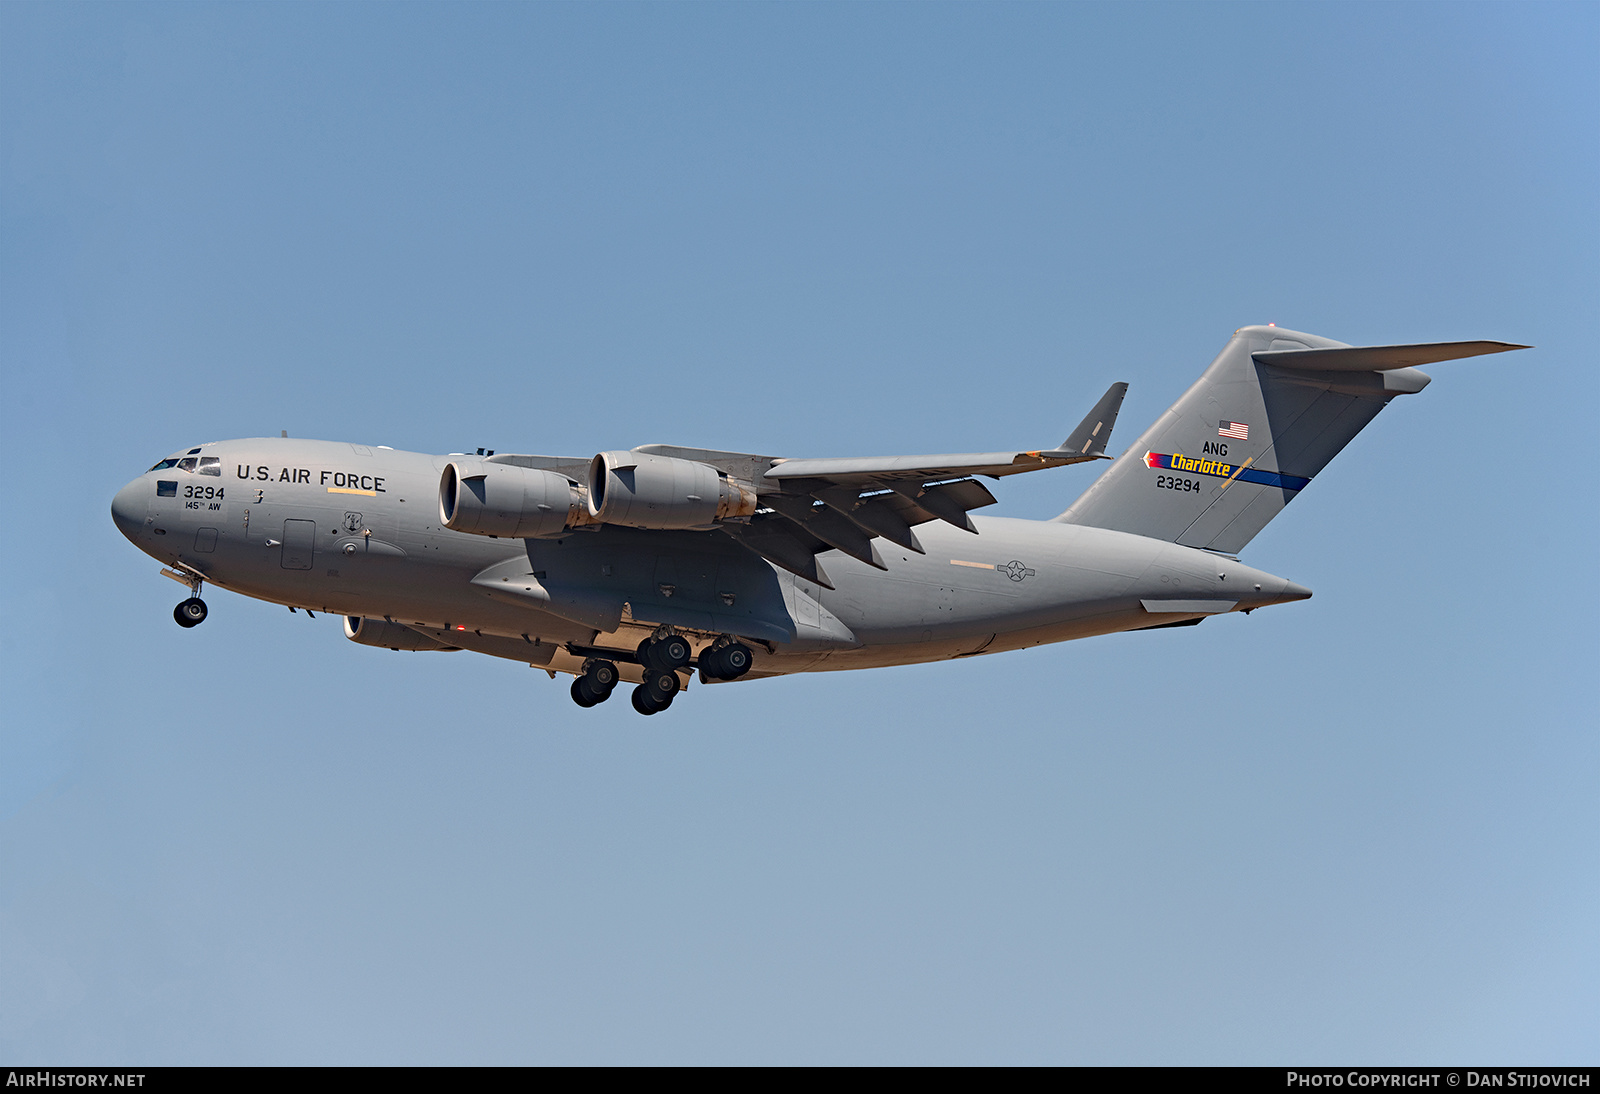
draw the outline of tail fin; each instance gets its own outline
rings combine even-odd
[[[1241,328],[1196,383],[1141,436],[1057,521],[1113,529],[1230,554],[1240,551],[1394,396],[1421,391],[1432,379],[1413,365],[1529,347],[1486,341],[1361,348],[1276,327],[1249,326]]]

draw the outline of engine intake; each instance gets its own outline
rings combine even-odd
[[[757,511],[756,489],[704,463],[631,451],[615,451],[598,453],[590,463],[586,503],[589,516],[602,523],[654,530],[708,528],[722,522],[746,520]]]
[[[447,465],[442,473],[439,494],[441,523],[450,530],[489,536],[512,538],[534,538],[560,535],[574,527],[593,522],[584,505],[583,491],[565,477],[553,472],[509,465],[457,460]]]

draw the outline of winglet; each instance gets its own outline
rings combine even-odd
[[[1107,444],[1122,402],[1128,388],[1127,382],[1116,382],[1111,385],[1099,401],[1057,451],[1041,453],[1042,456],[1104,457]]]

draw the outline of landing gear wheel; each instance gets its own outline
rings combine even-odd
[[[692,655],[692,648],[687,640],[677,635],[669,635],[660,639],[648,639],[641,643],[637,651],[641,662],[647,669],[669,672],[678,670],[688,664]]]
[[[586,682],[590,691],[600,696],[608,696],[619,682],[619,675],[615,664],[609,661],[594,661],[588,665],[582,677]]]
[[[206,619],[208,612],[205,602],[197,597],[191,597],[177,605],[174,610],[174,618],[178,625],[185,628],[191,628],[200,624]]]
[[[753,658],[752,651],[742,643],[734,643],[722,649],[720,656],[722,674],[725,679],[736,679],[746,674],[750,669]]]
[[[666,708],[666,704],[658,704],[650,697],[648,686],[642,684],[633,689],[630,696],[631,702],[635,710],[639,713],[647,716],[655,714]]]
[[[681,685],[676,673],[664,672],[650,672],[646,674],[645,681],[632,691],[631,700],[635,710],[642,714],[652,715],[668,708]]]
[[[576,677],[573,681],[570,691],[573,701],[579,706],[585,708],[593,707],[604,700],[593,695],[586,686],[585,677]]]
[[[739,678],[749,671],[752,661],[752,654],[749,648],[741,643],[734,643],[702,653],[699,664],[706,677],[723,680],[731,680]]]
[[[687,640],[680,636],[673,635],[658,641],[654,650],[659,667],[665,670],[674,671],[688,664],[693,651]]]
[[[664,709],[681,687],[681,683],[676,673],[672,672],[647,673],[643,685],[650,698]]]
[[[619,678],[616,666],[610,661],[597,660],[586,663],[583,673],[575,677],[571,688],[572,699],[581,707],[592,707],[607,700],[618,683]]]

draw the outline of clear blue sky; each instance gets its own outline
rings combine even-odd
[[[7,466],[0,825],[0,1060],[7,1062],[1593,1063],[1600,1052],[1600,737],[1594,604],[1600,259],[1600,9],[1592,5],[11,5],[0,6],[0,402]],[[1179,631],[1111,637],[956,663],[705,688],[648,721],[622,703],[580,712],[561,683],[507,661],[357,648],[328,620],[213,591],[207,625],[180,632],[169,613],[182,591],[114,531],[107,508],[118,486],[175,448],[225,437],[290,434],[442,452],[476,446],[571,455],[658,441],[806,457],[1056,444],[1111,380],[1129,380],[1123,445],[1175,398],[1241,324],[1269,321],[1358,344],[1495,337],[1537,350],[1436,366],[1432,388],[1394,404],[1246,552],[1245,561],[1313,587],[1315,600]],[[1054,516],[1095,473],[1080,467],[1003,482],[996,513]]]

